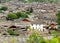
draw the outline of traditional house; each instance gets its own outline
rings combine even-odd
[[[43,31],[47,29],[44,27],[48,25],[46,24],[45,24],[41,21],[43,20],[33,20],[35,21],[31,21],[31,28],[37,30]]]
[[[34,24],[30,26],[32,27],[30,28],[37,30],[44,32],[42,31],[46,31],[45,25],[46,26],[48,25],[40,24]]]

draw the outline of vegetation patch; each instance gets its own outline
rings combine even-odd
[[[31,14],[28,12],[17,12],[15,13],[8,13],[7,16],[9,19],[13,19],[24,18],[28,18],[28,14],[29,15]]]
[[[60,26],[60,11],[58,11],[56,15],[57,17],[57,22]]]
[[[15,35],[14,31],[12,30],[14,29],[9,29],[11,28],[7,29],[7,31],[9,34],[10,35]]]
[[[3,6],[0,8],[0,10],[6,11],[8,8],[9,7]]]
[[[57,35],[55,35],[50,39],[49,40],[44,38],[45,37],[43,37],[38,33],[34,31],[33,33],[28,36],[30,37],[28,37],[26,42],[29,43],[60,43],[60,37]]]

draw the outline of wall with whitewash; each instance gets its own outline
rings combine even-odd
[[[41,31],[47,30],[46,29],[42,27],[45,25],[41,24],[32,24],[34,25],[30,25],[32,29],[37,29]]]
[[[36,30],[37,29],[41,31],[47,31],[46,27],[45,29],[44,26],[48,26],[49,25],[41,24],[34,24],[29,26],[31,26],[31,29],[35,29]],[[52,28],[58,29],[58,25],[57,25]],[[49,28],[51,28],[50,26]]]

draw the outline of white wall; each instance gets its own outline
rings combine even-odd
[[[37,29],[41,31],[46,30],[46,29],[42,27],[45,25],[41,24],[35,24],[31,25],[32,30],[33,29]]]

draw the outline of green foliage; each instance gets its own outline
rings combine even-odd
[[[24,0],[18,0],[24,2],[26,1]]]
[[[49,0],[37,0],[40,2],[47,2]]]
[[[58,12],[57,10],[56,16],[60,17],[59,14],[60,16],[60,9]]]
[[[0,12],[1,13],[2,13],[1,9]]]
[[[8,18],[13,19],[17,19],[17,15],[13,13],[8,13],[7,16]]]
[[[57,22],[60,26],[60,11],[58,11],[56,15],[57,17]]]
[[[1,0],[0,0],[0,4],[1,2]]]
[[[24,11],[29,15],[31,15],[29,11]]]
[[[60,36],[56,35],[53,36],[50,40],[46,39],[41,36],[40,35],[40,34],[34,31],[33,32],[31,35],[30,34],[27,40],[27,43],[60,43]],[[53,33],[54,33],[54,32],[53,31]]]
[[[26,25],[26,28],[31,30],[31,28],[29,24],[27,27]]]
[[[57,28],[60,29],[60,27]]]
[[[28,18],[28,14],[26,12],[22,12],[22,13],[21,17],[24,18]]]
[[[30,13],[26,11],[27,12],[20,12],[12,13],[8,13],[7,16],[9,19],[13,19],[22,18],[28,18],[28,15],[30,15]]]
[[[3,5],[0,9],[1,10],[6,11],[8,8],[4,6]]]
[[[29,37],[27,40],[27,43],[50,43],[48,42],[50,41],[46,40],[36,32],[33,32]]]
[[[22,13],[21,12],[17,12],[16,14],[19,19],[22,15]]]
[[[52,35],[56,36],[58,34],[57,31],[53,30],[50,31]]]
[[[60,20],[57,20],[57,21],[60,26]]]
[[[13,30],[9,28],[8,30],[7,28],[7,32],[11,35],[15,35],[14,31]]]
[[[57,1],[59,0],[49,0],[50,3],[54,2],[55,3],[59,2]]]
[[[53,38],[50,43],[59,43],[58,40],[58,38]]]
[[[29,13],[27,12],[16,12],[18,13],[14,13],[16,14],[18,18],[28,18]]]
[[[50,43],[60,43],[60,37],[56,36],[54,36],[50,41]]]

